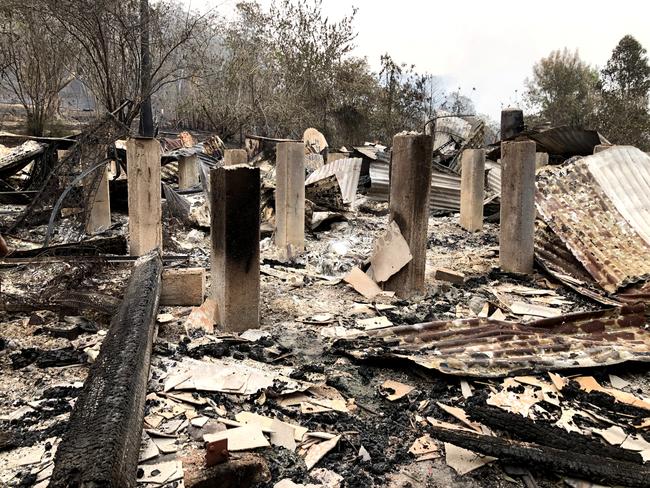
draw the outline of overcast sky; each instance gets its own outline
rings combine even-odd
[[[355,54],[366,57],[374,69],[378,68],[380,55],[387,52],[397,61],[416,65],[417,70],[443,77],[449,90],[457,90],[473,99],[478,112],[485,113],[498,121],[501,107],[516,105],[524,88],[524,80],[531,75],[532,64],[553,50],[561,48],[578,49],[582,58],[591,64],[603,67],[622,35],[631,34],[646,48],[650,48],[650,4],[640,0],[601,1],[547,0],[537,2],[462,0],[440,2],[433,0],[355,0],[351,2],[323,0],[324,10],[333,21],[350,12],[352,4],[358,7],[356,26],[358,33]],[[225,14],[237,4],[235,0],[204,0],[207,4],[216,5],[219,12]],[[199,7],[204,3],[200,0],[192,0],[192,6]]]

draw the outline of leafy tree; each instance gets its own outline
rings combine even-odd
[[[529,109],[541,119],[556,125],[586,126],[592,123],[595,110],[598,76],[597,71],[581,59],[577,50],[572,52],[565,48],[561,50],[552,51],[548,57],[543,58],[533,66],[533,78],[525,81],[527,89],[524,99]]]
[[[650,86],[650,67],[645,49],[633,36],[625,35],[614,49],[611,57],[601,72],[601,94],[602,100],[598,115],[601,129],[612,143],[635,145],[647,151],[650,147],[650,116],[648,109]]]

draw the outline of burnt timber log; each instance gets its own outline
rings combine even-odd
[[[522,465],[541,471],[552,471],[560,474],[573,476],[607,485],[637,487],[650,487],[650,468],[634,463],[594,455],[584,454],[575,450],[568,451],[530,443],[506,439],[501,437],[479,434],[467,431],[454,430],[438,427],[429,427],[433,437],[437,439],[481,454],[498,458],[502,462],[507,464]]]
[[[91,487],[96,488],[127,488],[135,486],[151,352],[161,284],[162,261],[158,251],[153,251],[136,261],[121,305],[113,320],[96,362],[91,366],[87,380],[71,414],[68,427],[55,456],[55,466],[49,488]]]
[[[643,462],[641,455],[637,452],[602,443],[586,436],[575,432],[568,432],[564,429],[547,422],[540,420],[534,421],[519,414],[508,412],[500,408],[484,405],[475,405],[471,404],[466,408],[470,418],[491,428],[505,431],[523,441],[532,442],[557,449],[569,451],[575,450],[587,454],[636,463],[642,466]]]

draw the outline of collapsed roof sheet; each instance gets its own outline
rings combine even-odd
[[[324,165],[317,169],[309,175],[305,182],[305,186],[335,175],[339,184],[344,203],[354,203],[360,175],[362,158],[343,158]]]
[[[399,326],[367,332],[357,337],[338,340],[334,345],[338,351],[360,359],[394,358],[408,360],[428,369],[434,369],[447,374],[480,377],[498,377],[516,374],[537,373],[563,369],[602,366],[631,361],[650,361],[650,332],[645,329],[644,305],[635,305],[594,312],[576,313],[524,324],[480,318],[432,322],[421,324]]]
[[[650,223],[648,216],[650,205],[650,157],[638,149],[630,147],[614,147],[598,154],[574,161],[564,166],[557,172],[544,175],[537,180],[536,206],[543,219],[602,288],[611,293],[626,285],[648,279],[650,275],[650,262],[647,258],[650,253]]]
[[[591,155],[596,145],[608,143],[608,141],[597,131],[568,126],[561,126],[543,130],[535,129],[528,130],[519,134],[511,140],[531,140],[536,142],[536,152],[545,152],[552,156],[556,156],[567,158],[578,155],[583,156]],[[490,159],[496,160],[500,157],[501,143],[496,143],[486,156]]]
[[[528,134],[528,137],[542,147],[537,149],[538,152],[546,152],[553,155],[557,155],[568,157],[578,155],[587,156],[593,153],[594,146],[608,142],[597,131],[568,126],[555,127],[541,132]]]

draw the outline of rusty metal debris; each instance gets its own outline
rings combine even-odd
[[[650,157],[636,148],[614,147],[606,151],[566,164],[557,171],[546,174],[537,181],[536,206],[543,219],[597,283],[607,292],[612,293],[625,286],[650,278],[650,261],[646,258],[650,252],[650,243],[647,220],[642,218],[650,207],[650,180],[647,176],[650,170]],[[634,216],[635,212],[640,212],[640,217]]]
[[[334,345],[336,351],[362,360],[386,358],[406,360],[428,369],[435,369],[447,374],[477,377],[500,377],[514,374],[535,373],[566,369],[611,365],[629,361],[650,361],[650,333],[645,328],[644,305],[637,305],[595,312],[577,313],[539,320],[525,324],[481,318],[440,321],[411,325],[396,326],[360,334],[356,337],[340,339]]]

